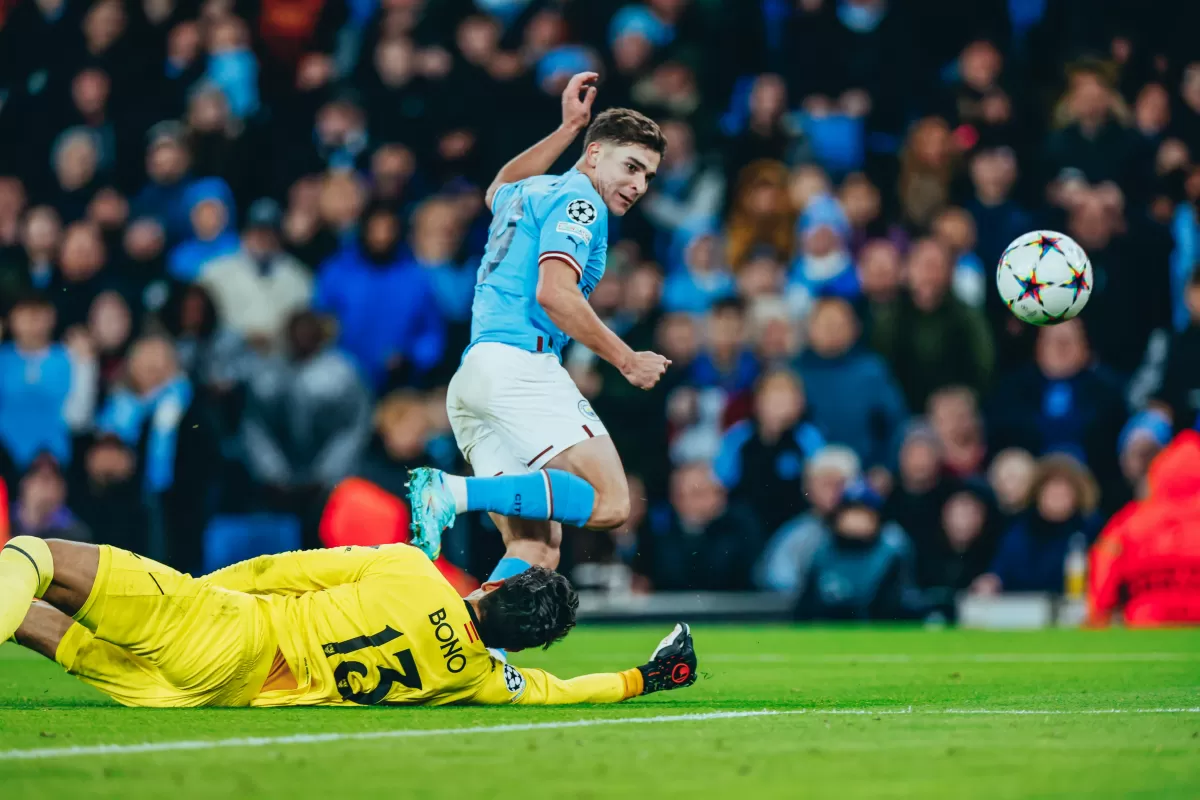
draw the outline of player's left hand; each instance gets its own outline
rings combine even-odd
[[[563,127],[576,132],[584,130],[590,122],[591,110],[597,91],[594,82],[599,76],[597,72],[579,72],[571,78],[562,95],[562,111]]]
[[[638,668],[642,674],[644,687],[643,694],[691,686],[697,679],[697,660],[690,631],[690,626],[685,623],[679,623],[660,643],[652,655],[648,663]]]

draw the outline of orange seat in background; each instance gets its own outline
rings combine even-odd
[[[374,484],[361,478],[348,478],[336,486],[330,496],[323,513],[319,529],[319,536],[323,545],[328,548],[347,546],[369,546],[408,542],[409,536],[410,510],[404,501]],[[464,596],[479,587],[479,582],[467,573],[457,568],[442,557],[434,563],[460,594]]]

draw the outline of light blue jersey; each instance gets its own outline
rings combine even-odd
[[[478,273],[472,312],[471,346],[481,342],[498,342],[532,352],[552,352],[559,357],[570,338],[549,319],[536,298],[540,262],[550,258],[561,259],[576,270],[582,295],[589,296],[604,274],[607,248],[608,210],[587,176],[573,168],[562,175],[534,177],[501,186],[493,198],[494,219],[489,231],[489,240]]]

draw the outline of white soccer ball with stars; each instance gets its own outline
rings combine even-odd
[[[1093,270],[1087,255],[1079,244],[1063,233],[1040,230],[1027,233],[1013,241],[1000,257],[996,275],[997,290],[1004,303],[1019,320],[1038,326],[1057,324],[1073,318],[1081,312],[1090,297],[1093,284]]]

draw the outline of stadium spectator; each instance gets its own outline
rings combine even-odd
[[[162,336],[143,337],[131,349],[128,364],[128,385],[110,395],[96,422],[99,434],[114,434],[136,452],[136,480],[149,513],[147,542],[157,557],[183,571],[199,570],[202,559],[202,533],[212,512],[212,494],[221,465],[215,426],[209,408],[180,367],[173,342]]]
[[[178,281],[194,282],[202,276],[209,265],[218,259],[238,252],[239,242],[235,233],[236,211],[231,190],[223,180],[218,178],[203,178],[191,184],[185,193],[183,199],[191,225],[191,235],[171,251],[168,261],[168,273]]]
[[[1171,296],[1168,251],[1161,251],[1147,227],[1132,228],[1123,236],[1119,228],[1125,225],[1120,192],[1096,189],[1084,192],[1071,210],[1066,231],[1087,251],[1094,270],[1094,289],[1088,305],[1088,314],[1081,317],[1096,355],[1100,361],[1126,378],[1142,363],[1152,331],[1171,329]],[[1131,306],[1140,309],[1138,314],[1126,313]]]
[[[0,251],[0,311],[7,313],[19,296],[31,290],[45,291],[53,278],[62,232],[61,222],[56,211],[48,206],[37,206],[27,211],[21,228],[20,243]]]
[[[951,476],[962,479],[973,477],[980,473],[987,456],[987,448],[976,396],[969,388],[951,386],[939,390],[930,396],[926,411],[926,415],[942,447],[942,465],[945,472]]]
[[[130,212],[133,218],[154,218],[161,224],[170,246],[178,244],[191,236],[192,230],[189,215],[190,210],[185,199],[190,182],[189,173],[191,159],[186,140],[186,130],[179,122],[165,121],[154,126],[148,134],[149,143],[145,158],[146,183],[132,198]]]
[[[733,297],[737,294],[737,286],[733,277],[726,267],[718,232],[705,217],[698,222],[676,227],[672,249],[678,252],[678,261],[670,263],[670,271],[664,284],[663,303],[664,311],[698,314],[708,312],[715,302]]]
[[[993,493],[998,510],[1005,522],[1010,522],[1027,507],[1036,468],[1036,461],[1028,451],[1017,448],[1008,448],[996,454],[988,469],[988,483]]]
[[[864,245],[859,253],[857,266],[859,283],[862,291],[862,305],[866,309],[868,322],[879,316],[881,312],[886,316],[886,309],[900,297],[902,283],[902,271],[900,251],[893,242],[883,239],[873,239]]]
[[[790,302],[799,315],[806,316],[815,298],[825,296],[842,297],[853,300],[858,296],[860,291],[849,247],[849,222],[837,201],[830,195],[818,195],[810,199],[798,221],[799,251],[790,268],[788,293]]]
[[[140,487],[136,481],[136,453],[114,434],[105,434],[98,437],[84,455],[83,473],[70,486],[69,495],[72,507],[83,524],[92,531],[95,542],[123,547],[128,545],[147,546],[147,508]]]
[[[87,205],[99,187],[100,146],[94,133],[82,127],[74,127],[64,131],[55,139],[52,154],[55,180],[56,184],[47,196],[47,202],[55,208],[64,221],[73,222],[83,218]]]
[[[402,264],[399,241],[400,223],[395,214],[379,206],[366,213],[359,244],[344,249],[321,267],[314,294],[314,309],[333,315],[339,326],[338,346],[354,359],[370,387],[377,390],[418,380],[441,360],[445,341],[444,322],[439,313],[435,294],[423,267]]]
[[[950,482],[944,477],[941,444],[932,428],[922,423],[914,423],[906,433],[900,450],[898,473],[894,488],[888,497],[884,510],[884,518],[896,521],[906,532],[917,538],[927,537],[940,528],[939,510],[952,489]]]
[[[725,435],[713,465],[715,475],[732,499],[754,509],[766,530],[774,530],[805,507],[802,482],[805,462],[825,445],[825,438],[813,424],[806,421],[806,401],[803,384],[796,374],[787,370],[777,370],[763,376],[755,388],[752,417],[733,425]]]
[[[725,231],[727,242],[728,263],[736,272],[753,256],[765,253],[784,263],[789,263],[793,255],[795,214],[787,190],[787,169],[778,161],[760,160],[748,164],[729,185],[736,186]]]
[[[843,490],[861,479],[861,466],[858,457],[848,448],[838,445],[826,445],[806,463],[804,475],[804,491],[811,505],[810,509],[786,522],[771,536],[755,568],[755,585],[763,590],[796,594],[803,588],[802,580],[807,573],[813,557],[826,534],[828,519],[840,503]]]
[[[1094,62],[1080,62],[1070,69],[1068,90],[1055,110],[1053,122],[1056,129],[1046,141],[1045,156],[1048,173],[1055,176],[1066,168],[1078,169],[1090,183],[1127,180],[1135,152],[1136,138],[1126,126],[1130,120],[1129,109],[1112,86],[1111,74],[1104,65]]]
[[[693,129],[684,121],[669,119],[661,125],[667,145],[655,182],[645,198],[640,201],[640,210],[651,227],[654,252],[662,259],[665,248],[683,226],[695,220],[715,219],[724,205],[725,177],[723,172],[697,151]]]
[[[67,486],[58,461],[48,453],[42,453],[31,463],[20,482],[18,498],[11,511],[12,522],[11,535],[30,535],[45,539],[62,539],[87,542],[93,539],[91,531],[67,508]]]
[[[1200,421],[1200,266],[1191,275],[1184,294],[1189,316],[1188,326],[1172,335],[1161,376],[1152,395],[1153,408],[1169,418],[1177,430],[1193,426]]]
[[[987,485],[977,481],[968,481],[951,493],[941,507],[939,528],[922,536],[913,535],[916,557],[916,583],[923,590],[926,602],[941,611],[953,620],[956,596],[967,588],[990,567],[995,552],[1000,519],[997,515],[993,496]]]
[[[424,270],[434,294],[436,307],[442,319],[463,328],[469,320],[476,279],[476,270],[472,265],[462,264],[456,260],[463,237],[463,224],[454,201],[448,197],[435,197],[424,202],[412,213],[410,243],[412,264]]]
[[[852,255],[859,256],[869,241],[880,238],[890,241],[898,247],[907,247],[908,238],[901,226],[887,221],[883,214],[882,198],[878,187],[863,173],[854,173],[845,178],[838,190],[838,201],[844,211],[850,227],[848,242]]]
[[[995,450],[1016,446],[1039,456],[1056,451],[1068,453],[1090,465],[1102,486],[1111,493],[1119,488],[1120,480],[1114,443],[1125,421],[1125,404],[1118,381],[1104,367],[1093,363],[1084,327],[1080,321],[1071,321],[1045,328],[1038,332],[1036,361],[1003,380],[993,395],[987,412],[989,444]],[[1118,507],[1125,500],[1113,498]]]
[[[9,314],[8,322],[13,341],[0,346],[0,441],[17,467],[22,470],[28,467],[41,452],[48,452],[58,463],[67,463],[71,456],[71,425],[82,427],[89,423],[87,406],[79,406],[86,398],[79,381],[74,380],[72,358],[65,347],[52,339],[55,323],[55,310],[49,299],[40,294],[30,294],[18,300]]]
[[[1031,490],[1030,509],[1002,534],[995,557],[988,570],[971,584],[971,591],[980,594],[991,594],[997,592],[1040,592],[1063,593],[1066,557],[1071,547],[1084,546],[1094,538],[1099,491],[1088,469],[1070,455],[1056,454],[1041,458]]]
[[[431,427],[425,400],[413,392],[398,391],[385,397],[376,408],[373,417],[374,432],[354,474],[401,498],[405,498],[409,470],[431,462],[427,447]]]
[[[953,268],[952,287],[954,295],[965,304],[973,308],[983,308],[988,282],[983,264],[975,253],[976,231],[974,220],[966,211],[958,207],[947,207],[935,217],[932,228],[934,238],[942,244],[950,255]]]
[[[925,239],[915,243],[908,257],[905,292],[892,301],[875,307],[871,344],[887,360],[903,392],[909,409],[924,408],[930,395],[938,389],[951,384],[961,384],[982,395],[989,387],[993,362],[993,345],[987,326],[979,312],[967,307],[951,293],[952,273],[947,251],[935,240]]]
[[[926,117],[913,126],[900,157],[900,172],[898,182],[898,191],[901,213],[905,223],[917,230],[928,230],[938,212],[949,203],[951,186],[956,170],[956,152],[950,129],[945,120],[938,117]]]
[[[860,481],[847,486],[838,505],[830,515],[828,526],[801,580],[803,588],[793,612],[797,620],[838,620],[857,621],[910,619],[923,613],[923,602],[915,585],[912,547],[905,532],[893,522],[884,522],[881,517],[882,499],[864,482]]]
[[[1145,411],[1131,417],[1122,430],[1117,443],[1118,455],[1121,472],[1131,499],[1144,497],[1147,490],[1146,481],[1152,460],[1170,443],[1172,436],[1172,427],[1168,418],[1156,411]],[[1127,493],[1114,493],[1119,498]],[[1113,503],[1111,499],[1106,498],[1106,502]]]
[[[354,471],[371,432],[371,398],[349,359],[327,345],[319,318],[310,312],[299,312],[288,322],[286,354],[260,360],[247,384],[248,394],[242,433],[245,441],[251,477],[280,495],[308,501],[315,491],[329,488]]]
[[[287,319],[295,312],[307,308],[312,299],[313,281],[308,268],[282,249],[280,239],[281,211],[277,203],[269,198],[260,198],[249,208],[239,250],[211,262],[198,282],[212,295],[219,316],[230,329],[262,350],[273,349],[282,343]]]
[[[908,412],[886,364],[875,354],[868,351],[859,344],[860,326],[851,306],[844,300],[833,298],[819,301],[809,319],[807,340],[809,348],[796,359],[796,368],[804,382],[807,405],[814,423],[830,441],[848,445],[868,468],[877,467],[893,468],[902,428]]]
[[[724,489],[712,476],[710,468],[705,462],[681,465],[670,477],[670,512],[652,523],[652,538],[649,546],[656,590],[744,590],[750,588],[752,566],[762,546],[762,529],[749,507],[730,502]]]

